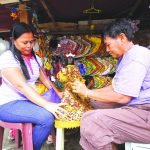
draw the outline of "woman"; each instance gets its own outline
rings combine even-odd
[[[51,131],[52,127],[54,123],[54,117],[59,118],[59,116],[68,116],[64,114],[67,112],[60,106],[66,105],[61,103],[58,104],[50,102],[38,94],[35,89],[35,83],[38,79],[49,89],[51,90],[52,84],[45,76],[38,64],[42,65],[41,64],[40,59],[33,53],[34,39],[33,32],[30,26],[24,23],[18,23],[13,26],[12,37],[13,43],[12,41],[13,48],[1,54],[0,59],[0,68],[3,82],[0,88],[0,96],[1,94],[0,103],[0,120],[8,122],[21,122],[21,123],[25,122],[34,123],[33,136],[34,150],[40,150],[42,145],[46,140]],[[56,91],[60,97],[62,95],[57,91]]]
[[[121,144],[126,142],[145,143],[150,143],[150,58],[150,52],[147,48],[137,45],[132,42],[133,36],[133,29],[131,25],[131,21],[126,19],[121,19],[109,24],[104,33],[104,41],[106,45],[106,51],[110,53],[113,57],[118,58],[118,61],[115,75],[112,82],[112,85],[99,89],[90,90],[83,84],[76,81],[73,86],[74,92],[96,100],[98,102],[109,104],[117,104],[119,108],[103,109],[98,109],[89,111],[84,114],[81,122],[81,126],[80,130],[81,134],[80,144],[81,144],[84,150],[109,150],[116,149],[115,144]]]

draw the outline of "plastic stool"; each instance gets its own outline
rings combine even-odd
[[[126,142],[125,145],[125,150],[150,150],[150,144],[136,143],[132,143]]]
[[[11,123],[0,121],[0,150],[2,150],[3,138],[4,132],[4,128],[12,128],[17,130],[15,140],[16,149],[17,148],[20,146],[19,131],[21,131],[23,144],[23,150],[33,150],[32,132],[32,123]]]

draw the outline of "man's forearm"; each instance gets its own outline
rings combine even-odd
[[[87,95],[88,97],[101,102],[110,103],[117,103],[126,104],[130,98],[130,97],[120,94],[114,91],[112,86],[111,85],[100,89],[89,90],[87,91]]]

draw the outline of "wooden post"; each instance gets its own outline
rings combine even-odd
[[[20,22],[23,22],[27,24],[29,23],[28,17],[28,13],[26,9],[26,5],[24,4],[19,4],[19,8],[20,18]]]
[[[19,2],[19,0],[0,0],[0,4],[4,4],[13,3]]]

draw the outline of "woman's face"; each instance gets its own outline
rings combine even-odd
[[[27,56],[29,56],[31,53],[32,49],[34,45],[34,41],[35,41],[32,33],[30,32],[22,34],[19,38],[17,38],[14,42],[14,44],[19,51],[20,51],[22,55]]]
[[[121,41],[120,37],[115,38],[115,39],[108,36],[106,36],[104,40],[104,41],[106,45],[106,51],[115,58],[119,58],[123,56],[124,52],[122,45],[122,41]]]

